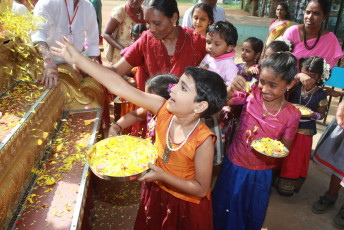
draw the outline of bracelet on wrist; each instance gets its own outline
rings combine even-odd
[[[320,113],[316,112],[315,111],[317,118],[316,116],[316,120],[320,120],[321,116]]]
[[[317,118],[311,118],[311,120],[320,120],[321,116],[320,113],[316,112],[315,111],[316,117]]]
[[[121,134],[122,132],[122,127],[118,124],[115,122],[114,125],[118,126],[120,130],[119,131]]]

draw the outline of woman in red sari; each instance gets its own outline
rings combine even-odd
[[[145,31],[137,41],[130,46],[124,55],[113,67],[116,72],[122,76],[131,70],[133,67],[140,66],[140,72],[136,73],[135,79],[139,85],[144,85],[148,78],[158,74],[171,73],[180,78],[187,66],[198,66],[206,53],[205,43],[205,38],[193,29],[187,27],[183,28],[178,25],[179,17],[179,12],[176,0],[149,0],[144,3],[143,8],[144,18],[147,24],[148,31]]]
[[[164,73],[170,73],[180,77],[187,66],[198,66],[206,53],[205,44],[205,38],[196,31],[189,28],[183,28],[178,25],[179,13],[176,0],[149,0],[144,3],[143,7],[144,17],[147,24],[148,31],[145,31],[137,41],[129,47],[123,58],[113,65],[116,72],[122,76],[136,66],[143,66],[143,70],[141,78],[144,83],[146,79],[157,74]]]

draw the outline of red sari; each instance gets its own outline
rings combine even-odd
[[[162,41],[154,38],[150,31],[145,31],[137,41],[130,46],[124,56],[125,60],[132,66],[143,66],[143,69],[141,78],[145,77],[147,79],[158,74],[169,73],[173,74],[180,78],[187,66],[198,66],[206,54],[206,45],[205,38],[193,29],[185,27],[186,28],[179,27],[180,31],[176,45],[175,51],[173,56],[169,56],[167,50]]]

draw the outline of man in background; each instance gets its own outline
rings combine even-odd
[[[81,53],[84,49],[87,56],[93,59],[100,55],[99,46],[99,36],[97,18],[95,10],[92,4],[87,0],[43,0],[37,2],[33,12],[34,17],[38,17],[37,30],[31,34],[31,39],[33,43],[37,44],[36,48],[42,57],[44,62],[44,71],[42,81],[49,88],[56,86],[58,81],[58,77],[57,64],[63,63],[63,59],[52,55],[50,52],[50,47],[57,46],[55,41],[61,41],[61,36],[65,36]],[[78,70],[74,65],[74,69],[80,74]]]

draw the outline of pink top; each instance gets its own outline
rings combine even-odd
[[[231,53],[227,53],[220,56],[214,58],[207,54],[202,61],[199,67],[215,72],[221,76],[225,82],[226,85],[229,86],[232,79],[237,76],[238,71],[238,67],[236,66],[234,62],[235,51],[234,49]]]
[[[124,55],[125,60],[132,66],[143,66],[148,78],[157,74],[170,73],[180,77],[184,73],[186,66],[198,66],[206,53],[206,39],[193,29],[186,27],[185,28],[179,27],[180,31],[176,45],[175,51],[173,56],[169,56],[167,50],[162,41],[154,38],[150,31],[145,31],[137,41],[130,46]]]
[[[298,128],[299,122],[301,115],[298,109],[297,109],[289,102],[283,107],[278,115],[274,117],[268,115],[262,120],[262,115],[264,114],[262,93],[256,84],[252,88],[251,93],[253,97],[246,93],[240,92],[233,93],[233,102],[236,104],[244,104],[240,119],[239,127],[234,140],[227,151],[227,155],[230,161],[236,165],[242,167],[252,170],[264,170],[274,168],[277,163],[277,158],[269,157],[255,151],[251,146],[253,140],[265,137],[269,137],[276,140],[281,140],[282,137],[288,140],[293,140]],[[272,111],[268,111],[274,114],[277,112]],[[259,128],[254,132],[256,126]]]
[[[288,40],[292,43],[294,47],[293,52],[294,55],[298,60],[303,57],[318,56],[324,58],[328,64],[330,64],[331,70],[335,66],[336,62],[343,56],[343,52],[336,36],[332,32],[322,35],[319,40],[317,45],[311,50],[306,49],[303,42],[300,38],[300,33],[297,24],[288,28],[284,33],[283,38]],[[318,38],[308,39],[307,42],[308,46],[313,46]]]

